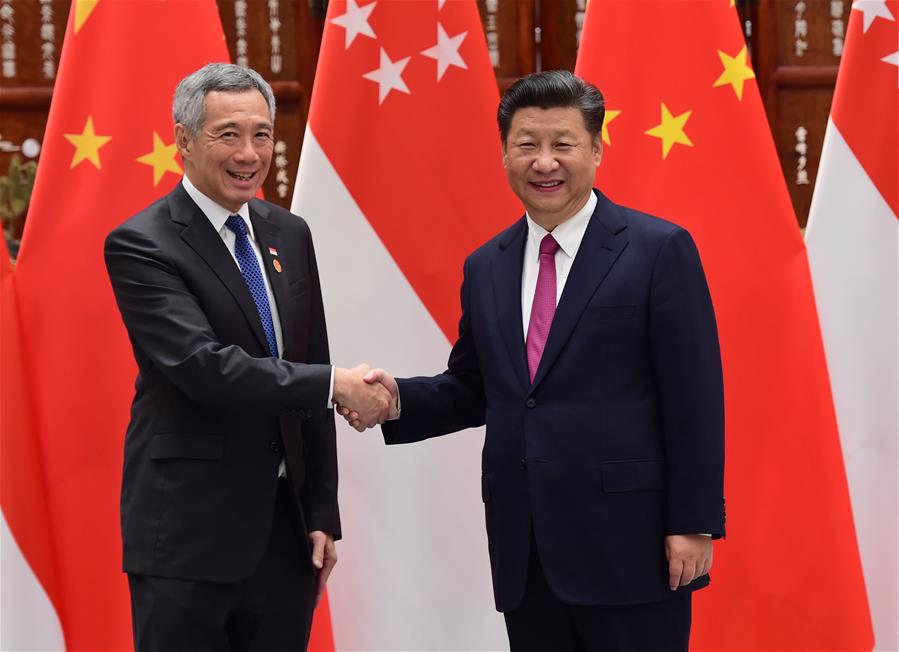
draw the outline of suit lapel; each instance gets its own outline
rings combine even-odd
[[[282,334],[282,345],[285,350],[280,352],[283,358],[288,359],[287,348],[290,342],[296,341],[291,336],[288,304],[289,286],[287,274],[279,271],[274,266],[276,261],[281,265],[280,258],[270,252],[270,247],[277,251],[287,251],[283,245],[280,228],[268,219],[268,208],[263,204],[256,202],[251,202],[249,206],[251,220],[263,260],[264,272],[268,278],[278,311]]]
[[[522,271],[526,237],[528,232],[526,222],[523,218],[508,231],[507,235],[499,244],[499,251],[492,261],[492,272],[494,295],[501,331],[515,374],[523,387],[527,387],[529,383],[522,323],[521,296]]]
[[[541,360],[537,370],[531,392],[539,385],[564,347],[591,298],[628,243],[624,232],[626,225],[620,215],[616,206],[603,195],[597,192],[598,203],[590,220],[570,271],[561,297],[555,313]]]
[[[168,198],[172,220],[185,226],[180,236],[210,267],[232,295],[251,327],[260,345],[267,351],[268,345],[258,312],[249,289],[237,265],[220,236],[203,213],[179,183]]]

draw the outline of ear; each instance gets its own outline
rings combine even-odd
[[[193,141],[187,129],[181,124],[177,123],[174,128],[175,141],[178,151],[182,156],[184,158],[189,158]]]
[[[601,134],[598,134],[594,140],[592,145],[594,158],[597,168],[600,164],[603,152],[603,144]]]
[[[504,168],[507,168],[508,162],[508,156],[506,144],[504,141],[501,145],[502,157],[502,164]]]

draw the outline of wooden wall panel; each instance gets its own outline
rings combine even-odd
[[[800,225],[804,227],[807,221],[811,202],[813,183],[820,159],[824,133],[832,97],[832,89],[825,86],[817,87],[782,87],[777,94],[777,110],[779,118],[774,131],[774,136],[781,165]]]
[[[829,112],[851,3],[847,0],[766,0],[759,3],[754,33],[755,46],[753,58],[767,115],[799,225],[806,226],[826,122]],[[801,127],[808,131],[804,144],[796,132]],[[805,161],[800,161],[797,147],[806,150]]]
[[[536,50],[534,38],[535,16],[534,0],[477,0],[490,56],[501,90],[507,87],[518,78],[536,70]]]
[[[538,8],[540,68],[544,70],[564,69],[574,71],[578,47],[587,0],[538,0]]]

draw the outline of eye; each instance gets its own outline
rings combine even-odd
[[[573,146],[571,143],[565,142],[560,142],[556,144],[556,148],[559,149],[565,150],[569,149]]]
[[[259,140],[263,141],[271,139],[271,134],[267,132],[258,132],[255,136],[257,140]]]
[[[536,147],[534,143],[530,142],[522,142],[524,143],[519,143],[518,146],[521,149],[528,150],[532,150]]]
[[[237,132],[235,131],[225,131],[220,134],[220,137],[225,140],[232,140],[236,138],[237,138]]]

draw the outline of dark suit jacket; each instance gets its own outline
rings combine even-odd
[[[213,226],[179,183],[175,190],[111,232],[105,244],[106,263],[118,305],[129,334],[139,370],[125,445],[121,508],[125,571],[133,573],[199,580],[232,581],[248,577],[260,562],[267,543],[275,502],[279,461],[286,452],[288,475],[298,497],[297,519],[302,532],[318,529],[341,536],[337,503],[337,468],[333,412],[326,408],[330,377],[329,352],[316,262],[308,226],[303,220],[276,205],[253,199],[248,208],[279,312],[284,344],[283,360],[270,357],[255,304],[237,265]],[[281,263],[281,274],[272,269],[275,258]]]
[[[517,608],[524,591],[532,527],[547,581],[562,602],[581,605],[646,603],[670,597],[664,539],[668,534],[724,533],[723,466],[723,395],[721,366],[714,313],[698,253],[688,232],[672,223],[617,205],[598,192],[598,200],[561,296],[534,383],[529,383],[521,314],[521,283],[527,224],[523,218],[470,255],[465,263],[459,336],[451,352],[447,371],[435,377],[399,380],[402,417],[383,426],[386,443],[407,443],[486,423],[487,428],[482,463],[482,487],[496,604],[501,612]],[[684,588],[691,590],[708,584],[707,575]]]

